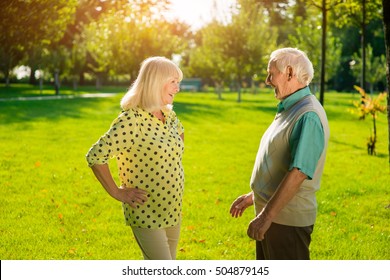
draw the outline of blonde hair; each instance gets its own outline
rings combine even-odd
[[[314,71],[312,63],[304,52],[295,48],[281,48],[272,52],[270,58],[270,62],[275,62],[275,66],[281,73],[285,73],[287,67],[290,66],[297,77],[298,81],[305,85],[309,85],[314,75]]]
[[[170,110],[171,106],[167,105],[163,105],[162,96],[164,86],[170,79],[177,78],[181,81],[183,77],[181,69],[172,61],[164,57],[160,57],[150,57],[144,60],[141,64],[138,76],[128,91],[123,97],[120,103],[123,110],[139,107],[149,112],[153,112],[159,110]]]

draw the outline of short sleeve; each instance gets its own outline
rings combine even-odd
[[[136,124],[136,119],[134,113],[131,111],[124,111],[114,120],[109,129],[104,135],[100,137],[98,141],[91,147],[86,155],[86,159],[88,163],[88,166],[92,166],[96,164],[103,164],[107,163],[109,159],[119,155],[122,151],[130,149],[134,141],[134,131]]]
[[[302,172],[307,175],[309,179],[313,178],[318,161],[319,160],[324,149],[325,142],[324,139],[324,133],[322,125],[318,115],[314,112],[307,112],[295,124],[291,134],[290,141],[291,160],[290,169],[297,168]]]

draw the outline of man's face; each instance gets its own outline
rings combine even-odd
[[[268,65],[267,71],[268,73],[266,80],[266,84],[273,87],[274,89],[275,97],[279,100],[281,100],[288,96],[290,93],[288,90],[288,74],[286,73],[282,73],[277,69],[274,61],[270,61]]]

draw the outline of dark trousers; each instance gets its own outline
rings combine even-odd
[[[266,233],[264,241],[256,241],[256,260],[309,260],[310,258],[309,246],[311,241],[311,236],[314,226],[300,227],[287,226],[278,224],[272,223],[269,229]]]

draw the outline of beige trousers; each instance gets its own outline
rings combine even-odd
[[[172,227],[157,229],[152,229],[131,227],[136,240],[143,254],[145,260],[176,260],[176,251],[179,239],[180,233],[180,224]]]

